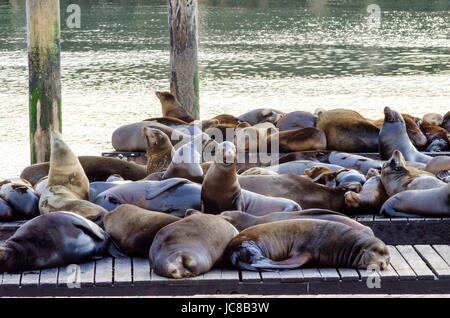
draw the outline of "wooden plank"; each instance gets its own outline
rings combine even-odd
[[[316,268],[306,268],[302,269],[304,279],[306,280],[304,281],[321,281],[322,279],[322,277],[318,269]]]
[[[54,287],[58,285],[58,275],[59,269],[56,267],[52,268],[50,268],[41,270],[40,276],[40,280],[39,285],[42,287]]]
[[[419,279],[435,279],[435,275],[433,273],[417,253],[411,245],[400,245],[396,247],[416,274]]]
[[[339,268],[338,270],[340,277],[342,281],[356,281],[360,280],[360,275],[359,275],[357,270],[352,268]]]
[[[127,257],[121,257],[119,258],[115,258],[114,263],[114,285],[131,285],[132,283],[132,262],[131,258]]]
[[[293,269],[295,270],[290,270],[280,271],[281,281],[284,282],[302,282],[305,280],[303,272],[303,270],[299,269]]]
[[[21,273],[5,273],[4,272],[3,277],[2,287],[17,287],[17,289],[20,285],[21,275]]]
[[[89,287],[94,285],[95,281],[95,261],[91,261],[81,264],[80,265],[80,280],[81,286],[85,287]]]
[[[399,276],[391,264],[389,264],[387,268],[381,271],[379,271],[380,276],[382,279],[382,281],[392,281],[399,280]]]
[[[254,282],[261,282],[261,277],[259,272],[253,271],[240,271],[241,273],[242,281],[243,283]]]
[[[95,261],[97,262],[96,263],[95,278],[95,286],[111,286],[113,282],[113,259],[110,257],[106,257]]]
[[[69,265],[60,267],[58,273],[58,286],[62,287],[73,288],[80,288],[81,280],[81,270],[79,265],[77,264],[71,264]]]
[[[340,278],[339,274],[335,268],[319,268],[319,272],[321,276],[324,281],[339,281],[340,279]]]
[[[281,282],[281,275],[279,271],[262,271],[261,273],[261,277],[263,282]]]
[[[31,271],[26,271],[22,273],[21,286],[28,287],[35,287],[39,286],[40,272],[40,270],[33,270]]]
[[[394,246],[388,246],[390,253],[390,262],[392,266],[398,274],[400,280],[413,280],[417,279],[417,277],[415,273],[411,268],[409,265],[398,251]]]
[[[449,266],[450,264],[450,246],[448,245],[434,245],[433,247],[437,252],[444,260]]]
[[[230,282],[239,282],[239,271],[235,270],[227,269],[221,269],[221,279]]]
[[[150,283],[150,269],[149,262],[148,258],[135,258],[135,256],[132,260],[133,270],[133,284],[138,285],[146,284]]]
[[[160,282],[166,283],[172,280],[168,278],[163,276],[158,275],[152,268],[151,270],[151,282],[154,283],[162,283]]]
[[[207,281],[210,283],[214,281],[218,282],[219,281],[221,280],[222,276],[222,271],[219,269],[215,269],[217,268],[213,269],[203,275],[203,281]]]
[[[414,247],[416,250],[439,278],[450,278],[450,267],[439,255],[430,245],[415,245]]]

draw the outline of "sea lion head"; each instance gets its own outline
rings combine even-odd
[[[395,150],[392,155],[392,156],[389,160],[384,163],[382,171],[383,173],[396,172],[404,172],[406,169],[406,163],[405,159],[403,155],[399,150]]]
[[[282,114],[271,109],[262,109],[258,117],[259,117],[258,120],[259,123],[268,122],[274,124],[276,124],[283,116]]]
[[[258,224],[257,219],[258,218],[248,213],[241,211],[225,211],[220,214],[221,217],[232,224],[239,232],[245,229],[254,225]]]
[[[366,269],[373,266],[377,269],[382,270],[386,269],[390,262],[390,255],[388,247],[379,239],[373,236],[364,235],[357,244],[360,250],[355,259],[354,267],[362,269]]]
[[[444,120],[444,118],[442,115],[435,113],[428,113],[423,116],[423,123],[428,125],[437,126],[441,126]]]
[[[11,272],[16,270],[16,265],[18,260],[16,250],[8,246],[4,245],[0,247],[0,273],[7,272]]]
[[[176,98],[172,93],[164,91],[158,91],[156,92],[155,93],[156,97],[159,99],[161,103],[164,102],[175,102],[176,100]]]
[[[171,144],[168,136],[162,131],[158,129],[154,128],[147,127],[143,127],[142,129],[142,133],[143,135],[146,139],[147,146],[147,150],[151,150],[153,151],[155,150],[164,148]]]
[[[235,163],[236,159],[236,148],[235,146],[232,142],[226,141],[218,145],[215,156],[215,162],[221,164],[226,165],[230,165]]]
[[[384,108],[385,122],[401,122],[405,123],[403,118],[401,114],[398,112],[394,110],[389,107],[386,107]]]
[[[192,252],[192,253],[183,250],[174,252],[166,257],[162,262],[158,261],[154,263],[155,271],[167,277],[178,279],[198,276],[201,272],[201,265],[202,261],[207,264],[208,262],[206,254]]]

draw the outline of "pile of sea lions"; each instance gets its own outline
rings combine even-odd
[[[365,268],[376,265],[381,271],[389,265],[389,250],[383,242],[374,236],[373,231],[348,216],[355,213],[378,212],[388,217],[409,217],[414,216],[441,217],[450,215],[450,156],[432,157],[420,151],[442,152],[449,149],[450,112],[444,116],[429,113],[421,119],[385,107],[383,120],[370,120],[353,111],[344,109],[318,110],[315,114],[301,111],[286,113],[273,109],[257,109],[236,117],[226,113],[201,122],[193,120],[173,95],[166,92],[156,92],[162,106],[163,117],[153,118],[119,127],[112,135],[113,148],[120,151],[141,151],[146,153],[147,164],[143,165],[114,158],[75,155],[57,131],[51,134],[51,161],[24,168],[20,178],[3,180],[0,184],[0,221],[29,220],[11,237],[0,245],[0,273],[63,266],[109,255],[147,257],[156,274],[172,278],[193,277],[207,272],[217,265],[246,270],[285,270],[308,266]],[[374,159],[361,155],[368,152],[379,152],[380,158]]]

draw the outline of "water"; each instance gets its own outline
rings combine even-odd
[[[380,118],[385,105],[417,115],[432,111],[443,113],[449,110],[450,86],[450,0],[408,0],[376,1],[382,11],[381,27],[377,28],[367,22],[366,6],[375,1],[353,0],[313,0],[309,1],[287,0],[222,0],[200,1],[200,39],[201,117],[206,118],[221,113],[239,114],[255,107],[272,107],[286,111],[341,107],[353,108],[372,118]],[[63,129],[65,138],[79,155],[98,155],[103,151],[111,149],[110,136],[118,126],[161,114],[154,90],[168,90],[168,34],[166,1],[136,0],[83,1],[61,0],[62,36]],[[29,163],[28,128],[28,78],[26,48],[25,0],[0,0],[0,147],[0,176],[15,176]],[[68,29],[66,7],[73,2],[81,5],[81,29]]]

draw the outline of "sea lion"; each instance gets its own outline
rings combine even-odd
[[[315,167],[305,170],[305,175],[309,176],[314,182],[324,185],[331,188],[345,188],[352,191],[359,192],[361,188],[366,181],[366,177],[359,172],[355,170],[349,169],[344,169],[334,172],[333,172],[326,167]]]
[[[130,256],[137,256],[148,257],[149,253],[150,247],[157,232],[163,227],[180,219],[180,218],[164,213],[146,210],[129,204],[123,204],[104,217],[104,229],[111,237],[113,241],[117,244],[121,251]]]
[[[184,121],[189,123],[193,121],[194,119],[183,107],[178,100],[172,93],[168,92],[156,92],[155,95],[159,100],[161,104],[162,109],[162,113],[164,117],[173,117]]]
[[[266,169],[262,167],[254,167],[247,169],[241,173],[240,174],[241,176],[254,175],[278,175],[278,173]]]
[[[426,152],[441,152],[447,150],[449,146],[449,143],[446,141],[442,139],[437,139],[430,143],[430,144],[425,151]]]
[[[363,174],[367,174],[371,169],[376,169],[381,171],[383,161],[371,159],[363,156],[342,152],[332,151],[327,157],[328,163],[344,167],[344,168],[357,170]]]
[[[189,125],[189,123],[177,118],[173,117],[154,117],[146,119],[144,121],[152,122],[156,122],[170,127],[176,127],[182,125]]]
[[[254,125],[259,124],[257,123],[269,122],[275,125],[285,114],[285,113],[282,112],[274,109],[264,108],[258,108],[260,109],[255,109],[239,116],[238,117],[239,121],[246,122],[253,126]]]
[[[113,158],[94,156],[79,156],[78,158],[86,175],[91,182],[96,181],[104,181],[111,175],[116,174],[120,175],[125,179],[135,181],[140,180],[146,177],[146,167],[135,163]],[[49,162],[34,164],[24,169],[20,176],[23,179],[28,181],[34,186],[39,180],[48,175],[49,169]]]
[[[355,268],[363,269],[375,264],[381,271],[389,265],[389,251],[386,245],[379,239],[368,233],[341,223],[321,220],[286,220],[257,225],[248,228],[232,239],[227,248],[226,254],[230,264],[242,270],[267,270],[292,269],[306,266],[340,268]]]
[[[243,189],[267,196],[287,198],[296,202],[304,209],[309,209],[316,208],[325,209],[342,212],[346,210],[344,195],[349,189],[343,188],[330,188],[316,183],[306,176],[300,176],[292,174],[284,174],[280,175],[263,175],[239,176],[239,184]]]
[[[422,124],[421,128],[427,139],[428,144],[430,145],[437,140],[442,141],[444,141],[439,143],[434,143],[434,147],[431,148],[435,153],[436,152],[445,151],[449,148],[450,142],[450,132],[443,128],[439,126],[427,124]],[[428,151],[430,148],[427,149]],[[440,145],[440,147],[437,146]]]
[[[197,276],[207,272],[215,265],[221,261],[224,252],[228,244],[238,233],[235,227],[219,216],[204,214],[194,214],[166,226],[157,233],[150,248],[149,257],[152,269],[159,275],[175,279]]]
[[[34,189],[38,196],[41,196],[42,194],[48,186],[48,176],[46,176],[42,178],[34,185]]]
[[[423,124],[425,124],[433,126],[441,126],[444,120],[444,118],[442,115],[435,113],[428,113],[423,116]]]
[[[163,132],[155,128],[143,127],[142,132],[146,140],[147,146],[146,150],[147,158],[147,174],[149,175],[155,172],[159,172],[164,171],[168,168],[172,160],[172,156],[175,150],[170,141],[168,136]]]
[[[287,162],[282,164],[265,167],[265,169],[276,172],[279,174],[292,174],[303,175],[305,174],[305,170],[316,167],[327,167],[330,171],[335,172],[345,168],[341,166],[324,163],[307,160],[297,160],[295,161]]]
[[[329,210],[317,209],[311,209],[309,210],[286,212],[276,212],[261,216],[256,216],[240,211],[226,211],[221,213],[220,216],[235,226],[240,231],[255,225],[273,222],[282,220],[299,219],[309,219],[326,220],[345,224],[353,228],[364,231],[371,235],[374,235],[372,230],[369,228],[343,214]]]
[[[190,208],[200,210],[200,200],[201,186],[188,180],[179,178],[172,178],[161,181],[140,181],[114,186],[99,194],[93,201],[110,212],[121,204],[131,204],[149,210],[168,213],[180,217],[184,216],[186,209]]]
[[[215,119],[219,121],[219,124],[226,125],[234,126],[235,127],[241,123],[243,122],[238,118],[234,116],[227,114],[221,114],[211,118],[214,119]]]
[[[121,181],[125,181],[125,180],[122,176],[115,174],[114,174],[110,176],[106,179],[106,182],[112,182]]]
[[[361,191],[359,193],[352,191],[347,192],[345,195],[345,202],[349,210],[366,211],[371,212],[378,211],[388,198],[388,196],[382,182],[380,175],[376,175],[369,178],[362,187]]]
[[[450,170],[450,156],[437,156],[432,159],[426,166],[424,170],[431,173],[435,175],[439,174],[441,172]]]
[[[450,184],[446,184],[446,185],[436,188],[424,190],[411,190],[402,192],[397,194],[386,201],[381,210],[382,214],[393,217],[446,217],[450,216]]]
[[[103,216],[108,212],[102,208],[88,201],[89,199],[89,181],[78,159],[65,142],[59,132],[53,131],[51,134],[51,143],[50,166],[47,188],[43,192],[39,200],[39,210],[41,214],[44,214],[57,211],[64,211],[73,212],[82,216],[96,223],[101,224]]]
[[[321,130],[326,134],[327,144],[327,148],[331,150],[335,150],[347,152],[378,152],[378,141],[379,129],[369,120],[365,118],[355,111],[343,109],[336,109],[323,112],[318,115],[317,128]]]
[[[423,154],[418,151],[412,143],[407,134],[405,122],[401,114],[386,106],[384,110],[385,115],[385,119],[379,135],[380,150],[380,154],[383,160],[388,160],[392,155],[395,150],[399,150],[403,155],[407,161],[411,161],[423,163],[428,163],[431,159],[431,157]]]
[[[280,131],[284,131],[305,128],[312,128],[316,127],[317,116],[309,112],[301,111],[296,111],[288,113],[279,120],[278,121],[276,126]]]
[[[441,126],[446,129],[446,130],[450,132],[450,111],[448,112],[444,115],[443,121]]]
[[[327,140],[326,136],[324,132],[318,129],[314,128],[301,128],[299,129],[282,131],[271,134],[269,134],[266,139],[269,147],[272,143],[273,139],[277,139],[279,146],[279,152],[289,152],[312,151],[319,151],[327,149]],[[273,149],[269,148],[273,151]]]
[[[103,192],[113,187],[120,185],[131,183],[133,181],[125,180],[120,180],[116,181],[101,181],[91,182],[89,188],[89,197],[91,202],[94,202],[98,195]]]
[[[401,192],[408,190],[418,190],[438,188],[446,184],[438,179],[431,173],[407,166],[404,157],[400,151],[395,150],[391,158],[383,166],[381,174],[381,180],[386,191],[389,197]]]
[[[294,211],[301,210],[301,207],[295,202],[291,200],[283,198],[269,197],[259,194],[243,190],[240,187],[236,171],[236,148],[231,142],[222,142],[219,146],[216,152],[216,158],[214,163],[209,169],[203,181],[201,193],[202,207],[203,212],[215,214],[228,210],[238,210],[257,215],[263,215],[271,212],[284,211]]]
[[[203,179],[203,171],[200,165],[202,160],[201,156],[197,149],[201,151],[202,146],[200,141],[198,145],[195,145],[196,141],[194,141],[190,144],[187,144],[177,150],[174,155],[171,162],[166,170],[162,176],[162,179],[178,178],[182,178],[198,183],[202,183]]]
[[[75,214],[67,212],[55,212],[53,213],[39,216],[29,221],[20,227],[10,238],[0,245],[0,272],[17,272],[25,270],[34,270],[82,263],[94,258],[107,255],[111,244],[108,234],[95,224],[88,220]]]
[[[39,215],[39,196],[28,182],[24,180],[5,180],[0,183],[0,198],[7,202],[7,205],[3,204],[3,212],[1,217],[2,221],[6,221],[25,220],[30,219]],[[8,209],[8,205],[12,210]]]

